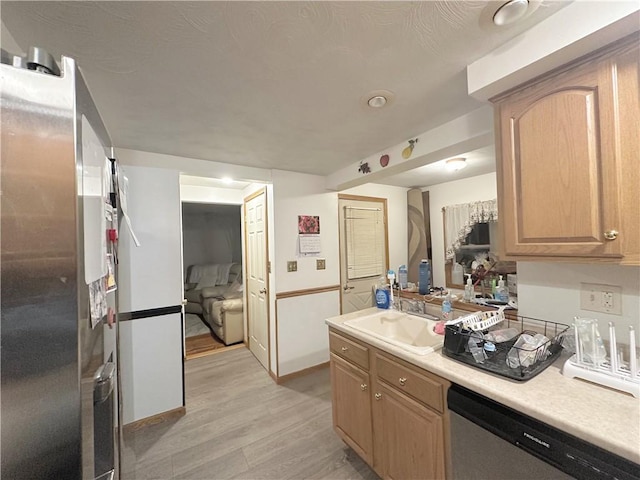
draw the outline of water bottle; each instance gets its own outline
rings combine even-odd
[[[430,284],[430,267],[429,263],[427,259],[422,259],[419,268],[419,293],[424,295],[429,293],[431,285]]]
[[[400,265],[398,269],[398,282],[401,289],[406,289],[408,286],[408,273],[406,265]]]
[[[449,320],[450,318],[452,309],[450,292],[447,292],[446,296],[445,297],[442,302],[441,309],[442,307],[442,319],[445,320]]]

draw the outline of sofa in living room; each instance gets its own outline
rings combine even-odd
[[[189,266],[186,273],[185,296],[186,301],[185,312],[200,315],[216,335],[227,345],[243,341],[244,336],[242,266],[239,262],[226,264],[197,264]]]

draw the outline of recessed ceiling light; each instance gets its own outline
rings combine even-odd
[[[448,170],[453,171],[461,170],[467,166],[466,161],[466,159],[461,157],[457,157],[459,158],[454,158],[447,160],[446,159],[445,165]]]
[[[529,5],[529,0],[510,0],[502,5],[495,13],[493,17],[493,21],[495,25],[500,26],[508,25],[514,23],[524,17],[527,12]]]
[[[368,105],[373,108],[380,108],[387,104],[387,99],[385,96],[381,95],[375,95],[368,99]]]

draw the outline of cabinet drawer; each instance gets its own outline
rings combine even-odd
[[[377,376],[398,390],[403,392],[439,412],[444,412],[444,391],[443,384],[438,381],[394,361],[386,357],[376,353],[375,357]]]
[[[343,336],[331,331],[329,335],[330,351],[356,364],[365,369],[369,370],[369,349]]]

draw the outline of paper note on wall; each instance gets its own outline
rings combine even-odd
[[[304,254],[313,253],[321,253],[321,248],[320,235],[299,235],[299,247],[300,253]]]

